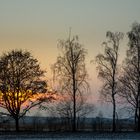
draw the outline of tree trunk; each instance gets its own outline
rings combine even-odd
[[[138,132],[140,132],[140,107],[137,109],[139,109],[138,118]]]
[[[138,48],[137,52],[138,50],[138,132],[140,132],[140,47],[138,44],[137,50]]]
[[[75,63],[73,53],[73,48],[71,48],[71,52],[72,62],[72,75],[73,89],[73,132],[77,131],[76,130],[76,80],[75,76],[76,72],[75,67]]]
[[[138,127],[137,131],[140,132],[140,77],[137,77],[139,78],[138,79],[139,84],[138,82],[138,111],[137,109],[138,113]],[[139,70],[139,75],[140,76],[140,71]],[[140,66],[139,67],[140,69]]]
[[[76,85],[75,74],[74,63],[73,66],[73,70],[72,71],[73,75],[72,79],[73,77],[73,130],[71,131],[75,132],[76,130]]]
[[[16,131],[19,132],[19,119],[17,118],[15,118],[15,123]]]
[[[73,132],[77,131],[76,130],[76,96],[75,83],[75,79],[73,79],[73,101],[74,99],[73,106]]]
[[[137,129],[139,133],[140,131],[140,96],[138,96],[138,129]],[[140,85],[139,88],[140,89]],[[140,92],[140,90],[138,91]],[[140,95],[140,94],[139,93],[139,95]]]
[[[138,105],[136,105],[135,112],[135,117],[134,121],[135,125],[135,131],[137,131],[138,127],[137,121],[138,119],[137,113],[138,107]]]
[[[112,132],[115,132],[116,130],[116,106],[114,94],[112,98],[113,98],[113,114],[112,127]]]
[[[76,107],[75,96],[74,98],[74,112],[73,125],[73,130],[75,133],[76,129]]]

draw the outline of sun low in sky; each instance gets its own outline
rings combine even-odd
[[[86,63],[90,79],[89,78],[92,92],[94,94],[94,98],[91,100],[96,100],[98,95],[98,91],[100,87],[100,82],[97,78],[97,74],[96,69],[94,64],[90,64],[90,61],[95,58],[98,53],[103,51],[103,48],[101,46],[102,42],[106,40],[105,35],[108,30],[113,31],[118,31],[122,32],[126,35],[126,34],[131,28],[132,23],[136,21],[140,23],[140,0],[0,0],[0,56],[3,52],[15,49],[21,49],[30,51],[39,61],[43,69],[47,69],[48,72],[47,77],[51,78],[50,66],[55,62],[57,57],[59,53],[57,46],[59,40],[68,38],[69,30],[70,26],[72,30],[72,35],[79,35],[79,41],[84,47],[88,52],[86,59]],[[127,48],[127,37],[125,37],[120,47],[120,63],[125,56],[125,51]]]

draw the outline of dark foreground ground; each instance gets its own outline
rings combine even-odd
[[[70,132],[22,132],[18,133],[14,132],[0,132],[0,140],[11,140],[9,139],[16,140],[140,140],[140,133],[132,132],[124,132],[118,133],[100,132],[78,132],[74,133]]]

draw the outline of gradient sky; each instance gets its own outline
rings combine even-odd
[[[105,34],[107,30],[114,31],[120,31],[126,34],[131,28],[132,22],[136,21],[140,23],[140,0],[0,0],[0,54],[8,50],[15,49],[23,49],[31,51],[34,56],[37,57],[41,64],[42,68],[48,70],[48,76],[50,76],[50,65],[54,63],[58,54],[57,44],[59,39],[67,39],[70,26],[72,29],[72,35],[78,35],[80,43],[88,50],[87,62],[87,66],[90,77],[91,88],[94,102],[97,102],[97,98],[98,92],[100,86],[99,81],[97,78],[97,74],[96,69],[94,64],[90,65],[90,60],[95,58],[98,53],[102,51],[101,43],[105,40]],[[125,37],[120,47],[120,62],[125,56],[125,51],[127,47],[127,37]]]

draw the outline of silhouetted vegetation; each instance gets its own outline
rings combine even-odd
[[[134,131],[136,130],[140,132],[140,24],[136,22],[132,24],[132,29],[127,34],[129,40],[128,44],[128,48],[126,53],[126,57],[121,66],[118,65],[119,51],[120,43],[123,39],[124,34],[120,32],[114,32],[108,31],[106,34],[107,41],[102,44],[104,52],[98,54],[95,59],[97,64],[98,76],[102,81],[102,86],[100,91],[101,99],[112,104],[112,117],[111,119],[103,117],[104,112],[100,111],[96,117],[89,117],[89,114],[93,114],[96,110],[95,106],[88,102],[88,95],[90,92],[90,87],[88,81],[88,72],[87,74],[85,59],[87,55],[87,50],[79,43],[78,36],[70,37],[66,40],[60,40],[58,46],[60,54],[57,58],[56,62],[52,65],[51,69],[53,73],[53,77],[52,79],[54,87],[49,87],[45,75],[46,72],[41,69],[37,59],[34,58],[28,51],[18,50],[14,50],[4,53],[0,57],[0,105],[1,109],[0,116],[0,130],[4,131],[8,130],[12,131],[14,130],[19,131],[19,123],[20,125],[20,130],[25,131],[98,131]],[[32,108],[38,106],[41,112],[41,109],[46,111],[50,117],[41,117],[40,115],[32,117],[26,116],[27,112]],[[123,103],[124,111],[125,113],[128,106],[131,111],[132,115],[125,118],[120,118],[117,111],[118,101],[120,98]],[[56,99],[54,102],[48,105],[47,103],[54,99]],[[54,88],[56,92],[52,92]]]
[[[61,51],[61,55],[57,57],[57,61],[56,62],[53,66],[52,68],[54,73],[54,78],[58,81],[59,85],[59,90],[57,91],[61,93],[61,97],[60,101],[57,105],[55,112],[59,113],[59,117],[66,118],[70,128],[72,127],[72,131],[76,131],[78,120],[80,117],[84,117],[88,114],[93,110],[93,106],[86,102],[86,99],[85,94],[87,96],[89,92],[89,85],[87,81],[88,76],[85,65],[85,57],[87,52],[86,51],[78,41],[78,37],[76,36],[71,39],[70,36],[66,41],[62,39],[59,43],[59,47]]]
[[[136,23],[133,23],[131,31],[130,30],[127,34],[129,39],[129,43],[128,45],[129,47],[127,51],[127,55],[123,65],[123,74],[122,74],[120,79],[121,85],[121,96],[125,98],[125,99],[129,104],[133,112],[134,112],[136,129],[139,131],[140,131],[140,24]]]
[[[7,110],[5,112],[1,112],[1,115],[7,115],[11,117],[15,120],[16,128],[17,131],[19,131],[19,119],[23,117],[31,108],[42,103],[43,101],[52,99],[51,98],[51,97],[44,96],[47,91],[47,85],[46,81],[42,80],[41,77],[43,77],[45,71],[41,70],[39,65],[37,59],[33,58],[30,53],[25,51],[19,50],[13,50],[11,51],[3,54],[0,58],[0,107],[1,107]],[[39,93],[44,93],[44,95],[40,97]]]
[[[118,68],[117,69],[118,55],[119,55],[118,53],[120,42],[121,41],[123,37],[123,33],[119,32],[115,32],[115,33],[109,31],[106,33],[106,37],[109,39],[108,42],[103,42],[103,47],[105,48],[104,50],[104,54],[100,54],[96,56],[96,61],[98,64],[97,68],[99,72],[98,71],[98,75],[103,81],[103,85],[101,93],[103,97],[105,97],[108,101],[112,103],[113,107],[113,118],[112,127],[112,131],[115,132],[116,128],[116,101],[115,97],[117,93],[117,84],[118,80],[117,76]]]

